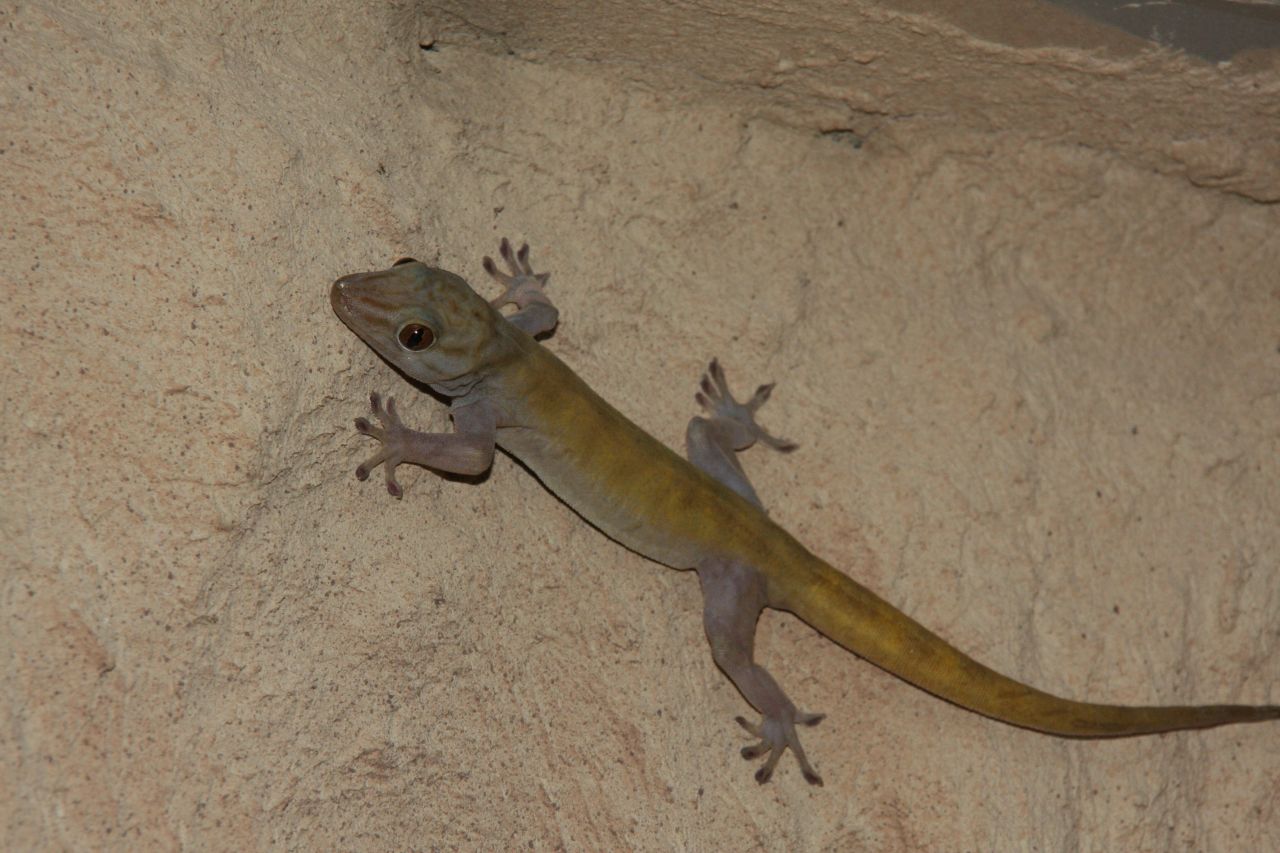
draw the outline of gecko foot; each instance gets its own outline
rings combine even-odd
[[[395,409],[394,398],[388,397],[384,406],[378,393],[374,392],[370,396],[371,411],[381,426],[372,425],[366,418],[356,418],[354,423],[357,431],[382,443],[381,449],[358,466],[355,473],[357,478],[362,481],[366,480],[372,470],[380,464],[384,465],[387,491],[398,500],[403,496],[402,488],[395,478],[395,470],[403,460],[403,442],[412,432],[401,423]]]
[[[809,784],[823,786],[823,781],[807,760],[795,728],[796,724],[814,726],[824,718],[824,714],[810,714],[796,711],[792,720],[766,716],[759,725],[751,723],[741,716],[735,718],[737,723],[754,736],[760,738],[760,742],[742,749],[741,754],[744,759],[751,760],[767,755],[767,761],[755,772],[755,779],[760,785],[768,782],[784,751],[789,747],[796,756],[805,779]]]
[[[745,403],[738,403],[729,390],[723,369],[717,359],[713,359],[700,383],[700,391],[696,393],[695,399],[710,415],[730,420],[745,428],[751,437],[751,441],[758,440],[781,452],[791,452],[799,446],[791,441],[773,436],[756,423],[755,414],[769,398],[774,387],[773,383],[759,386],[751,399]]]
[[[489,275],[505,287],[504,293],[489,302],[493,307],[498,308],[508,304],[513,304],[522,309],[535,302],[548,302],[543,290],[549,279],[549,273],[534,274],[529,261],[529,248],[527,243],[522,245],[518,251],[514,251],[509,241],[504,237],[500,244],[500,255],[509,269],[510,274],[499,270],[496,263],[488,256],[483,257],[483,267]]]

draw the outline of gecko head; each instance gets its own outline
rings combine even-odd
[[[427,383],[447,382],[481,371],[491,358],[498,339],[497,325],[503,318],[460,277],[453,273],[428,266],[411,258],[404,258],[385,270],[344,276],[333,283],[329,297],[335,313],[354,332],[386,360],[412,378]]]

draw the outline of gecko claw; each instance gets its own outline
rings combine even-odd
[[[739,403],[733,396],[728,386],[724,371],[718,360],[713,358],[699,384],[700,391],[695,394],[695,401],[711,415],[733,421],[745,429],[750,438],[745,447],[758,440],[778,451],[786,453],[795,450],[798,446],[795,442],[773,436],[756,422],[755,414],[769,398],[776,384],[772,383],[759,386],[751,399],[745,403]]]
[[[500,311],[508,305],[515,305],[515,313],[504,313],[504,317],[531,336],[536,338],[552,331],[557,326],[559,313],[544,292],[549,280],[549,273],[537,273],[532,269],[528,244],[522,244],[518,250],[513,250],[510,241],[503,237],[499,249],[499,254],[507,269],[503,270],[492,258],[485,256],[482,263],[486,273],[503,287],[501,295],[488,301],[490,306]]]
[[[534,302],[548,302],[543,290],[549,280],[549,273],[534,273],[529,259],[530,251],[527,242],[514,252],[509,241],[503,237],[498,251],[510,272],[503,272],[489,255],[483,258],[482,265],[487,274],[504,287],[503,294],[489,302],[495,309],[511,303],[522,309]]]
[[[795,730],[795,725],[815,726],[825,715],[800,712],[793,709],[789,719],[766,716],[759,725],[754,724],[739,715],[735,720],[747,732],[760,739],[758,743],[743,747],[740,753],[745,760],[754,760],[767,755],[766,763],[758,769],[754,775],[755,780],[762,785],[769,781],[783,753],[790,748],[798,760],[803,777],[810,784],[822,787],[823,781],[808,761]]]
[[[395,477],[395,471],[402,460],[402,446],[403,436],[407,431],[396,413],[394,398],[389,396],[384,404],[377,391],[370,394],[370,408],[379,425],[375,425],[365,417],[358,417],[353,421],[357,432],[375,439],[383,445],[379,451],[359,464],[355,470],[355,477],[361,481],[367,480],[372,470],[379,465],[384,465],[386,487],[389,494],[398,499],[403,496],[403,490]]]

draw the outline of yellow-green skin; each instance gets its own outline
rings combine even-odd
[[[967,656],[863,586],[810,552],[761,510],[699,470],[618,412],[546,348],[529,338],[530,348],[505,369],[502,384],[518,403],[522,427],[499,432],[498,444],[526,463],[549,489],[610,537],[646,557],[675,568],[692,568],[709,555],[719,555],[753,565],[766,579],[770,607],[791,612],[850,651],[924,690],[986,716],[1051,734],[1071,736],[1120,736],[1280,718],[1280,708],[1226,705],[1133,707],[1076,702],[1053,696],[1006,677]]]
[[[847,649],[916,686],[967,709],[1018,726],[1060,736],[1089,737],[1123,736],[1280,718],[1280,706],[1119,706],[1076,702],[1047,694],[1004,676],[976,662],[854,580],[812,554],[755,505],[654,439],[597,395],[562,361],[473,291],[461,277],[414,262],[340,280],[333,288],[332,302],[341,319],[399,370],[454,397],[454,408],[482,403],[496,413],[494,441],[526,464],[546,486],[605,534],[646,557],[678,569],[696,568],[714,559],[752,568],[763,579],[767,606],[791,612]],[[425,353],[410,352],[396,342],[399,329],[416,320],[431,324],[436,341]]]

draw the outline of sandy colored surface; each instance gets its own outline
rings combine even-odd
[[[1046,689],[1102,701],[1280,701],[1280,172],[1280,74],[1266,57],[1225,67],[1152,51],[1124,34],[1027,24],[1065,12],[1020,0],[979,23],[919,0],[908,9],[859,2],[639,4],[586,13],[579,4],[457,3],[389,11],[341,1],[283,14],[233,6],[42,3],[4,9],[0,62],[3,442],[0,831],[12,850],[569,848],[874,850],[1247,850],[1280,837],[1280,725],[1108,742],[1065,742],[992,723],[913,690],[776,613],[762,619],[758,652],[802,705],[830,715],[805,741],[827,784],[812,790],[787,757],[769,787],[753,783],[733,717],[748,708],[709,661],[695,577],[659,568],[601,538],[505,456],[478,487],[405,470],[403,502],[351,474],[370,448],[350,427],[370,390],[396,393],[410,422],[443,429],[443,406],[414,392],[341,325],[326,304],[330,280],[411,254],[472,278],[503,235],[531,242],[563,314],[551,347],[617,406],[666,442],[680,444],[700,369],[719,355],[737,388],[780,382],[763,420],[803,446],[789,457],[754,450],[745,462],[772,514],[814,549],[987,663]]]

